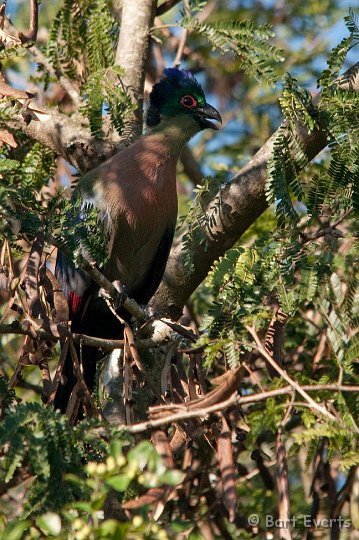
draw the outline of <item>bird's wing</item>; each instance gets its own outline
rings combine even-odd
[[[152,261],[140,285],[132,293],[133,298],[140,303],[147,304],[157,289],[162,279],[173,240],[175,228],[175,224],[168,227],[162,237]],[[142,249],[146,249],[145,245]]]

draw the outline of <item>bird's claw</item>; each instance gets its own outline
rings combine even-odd
[[[161,343],[167,341],[171,341],[181,346],[183,340],[183,336],[178,333],[172,329],[170,325],[166,324],[166,321],[173,322],[168,319],[164,318],[160,319],[153,320],[151,325],[152,331],[152,339],[154,342]]]
[[[116,311],[120,308],[128,296],[125,286],[120,283],[120,281],[116,280],[111,283],[112,284],[116,290],[116,294],[114,295],[108,294],[110,293],[102,288],[101,288],[99,292],[99,295],[106,299],[107,299],[111,300]]]
[[[112,282],[112,283],[118,294],[116,296],[113,300],[115,309],[118,310],[122,305],[128,296],[126,288],[119,280],[116,280]]]

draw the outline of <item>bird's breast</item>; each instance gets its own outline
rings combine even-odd
[[[139,164],[134,159],[130,166],[126,167],[127,175],[122,174],[97,188],[103,195],[97,198],[102,199],[103,209],[107,214],[107,225],[109,236],[109,261],[106,273],[108,278],[112,280],[119,279],[126,287],[130,296],[132,291],[138,289],[148,277],[162,241],[175,226],[177,215],[176,171],[176,159],[168,160],[164,162],[154,160]]]

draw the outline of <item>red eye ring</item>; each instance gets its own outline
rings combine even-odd
[[[186,95],[181,98],[180,103],[183,106],[188,109],[193,108],[197,106],[197,102],[193,96],[189,95]]]

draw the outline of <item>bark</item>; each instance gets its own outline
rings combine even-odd
[[[3,123],[11,129],[20,130],[31,138],[41,143],[52,150],[57,154],[61,156],[80,171],[84,173],[96,167],[103,161],[107,159],[118,150],[118,146],[111,142],[104,140],[96,139],[87,128],[82,126],[78,119],[69,117],[64,114],[49,109],[48,112],[51,116],[48,120],[42,121],[32,119],[29,123],[27,118],[20,114],[8,121]],[[40,107],[42,111],[45,111],[44,107]]]
[[[121,27],[118,45],[116,53],[115,63],[124,69],[124,74],[122,81],[136,104],[137,108],[130,123],[134,136],[139,136],[142,132],[143,102],[143,95],[145,75],[145,64],[147,57],[149,41],[149,32],[152,25],[156,6],[156,0],[141,0],[141,2],[130,0],[123,0],[122,7]]]

